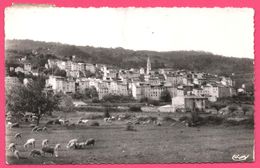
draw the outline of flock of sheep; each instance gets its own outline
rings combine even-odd
[[[56,146],[50,146],[49,143],[50,143],[48,139],[39,140],[42,142],[41,145],[41,149],[35,149],[36,138],[31,138],[27,140],[26,141],[23,146],[25,150],[26,149],[31,148],[31,150],[29,156],[34,158],[36,156],[45,156],[45,154],[50,154],[53,156],[58,157],[58,152],[60,148],[61,150],[61,145],[59,144],[54,145]],[[45,125],[44,127],[40,127],[35,125],[36,124],[32,124],[28,125],[33,129],[30,131],[35,132],[47,132],[47,128],[46,126],[50,125],[54,125],[58,124],[59,125],[69,126],[73,124],[76,125],[89,123],[89,121],[90,120],[81,118],[76,123],[72,123],[68,120],[62,119],[59,117],[58,119],[48,120]],[[70,139],[66,146],[67,149],[84,149],[88,146],[94,146],[95,144],[95,139],[91,138],[85,141],[81,142],[78,141],[78,139]],[[8,147],[8,150],[12,152],[14,156],[18,159],[24,158],[26,157],[22,157],[18,149],[17,148],[17,144],[15,143],[10,143]],[[116,120],[120,121],[126,119],[122,116],[116,115],[118,116],[111,116],[103,119],[105,123],[106,122],[111,123],[111,122]],[[15,123],[7,122],[8,128],[14,128],[19,127],[19,123]],[[17,140],[22,139],[22,133],[18,133],[13,137]],[[141,122],[139,123],[135,122],[133,123],[129,121],[126,125],[133,124],[141,124]],[[150,120],[148,121],[143,121],[142,124],[148,124],[152,121]],[[157,125],[161,125],[160,121]]]
[[[36,156],[45,156],[45,154],[51,154],[51,156],[59,157],[58,156],[58,150],[61,149],[61,145],[59,143],[54,146],[50,146],[49,143],[51,142],[47,139],[43,139],[41,142],[41,149],[35,149],[36,139],[34,138],[30,138],[24,143],[23,148],[26,149],[31,148],[31,150],[29,156],[33,157],[34,158]],[[84,149],[88,146],[94,146],[95,144],[95,139],[91,138],[83,142],[79,142],[78,139],[73,139],[68,142],[66,146],[67,149]],[[18,159],[27,158],[22,156],[17,148],[18,145],[15,143],[10,143],[8,147],[8,150],[14,154],[12,155]],[[32,128],[32,132],[47,131],[47,127],[40,127],[36,126]],[[14,137],[16,141],[21,141],[22,139],[22,134],[20,133],[16,133]]]

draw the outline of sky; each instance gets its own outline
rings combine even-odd
[[[111,48],[122,47],[126,49],[141,50],[166,51],[189,50],[194,50],[205,51],[226,56],[245,58],[254,58],[254,10],[249,8],[62,8],[42,6],[23,6],[14,6],[5,9],[5,39],[29,39],[37,41],[56,42],[75,45]]]

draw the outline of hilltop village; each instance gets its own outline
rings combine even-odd
[[[74,54],[69,60],[49,59],[45,65],[45,69],[50,72],[45,76],[46,80],[45,84],[46,90],[56,93],[61,92],[67,94],[85,94],[87,89],[91,89],[98,93],[96,99],[101,100],[107,95],[129,96],[138,101],[146,99],[151,100],[160,101],[162,97],[162,94],[169,94],[172,101],[171,105],[166,107],[167,111],[174,111],[177,109],[187,108],[188,104],[192,104],[190,108],[194,108],[205,109],[205,101],[215,102],[218,98],[231,97],[236,94],[245,92],[244,86],[237,90],[234,87],[234,82],[231,78],[207,73],[182,70],[174,70],[170,68],[154,69],[152,67],[150,57],[147,58],[147,63],[146,67],[140,67],[140,69],[133,68],[129,69],[121,69],[109,65],[80,62],[76,61],[76,57]],[[31,76],[38,76],[42,74],[32,69],[31,63],[25,57],[21,59],[20,58],[21,66],[15,67],[9,67],[9,74],[16,73],[20,73]],[[11,87],[22,82],[15,75],[6,75],[5,79],[6,83],[6,87]],[[24,85],[25,85],[33,79],[25,77],[22,81]]]

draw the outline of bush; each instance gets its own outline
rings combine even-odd
[[[126,127],[126,131],[136,131],[136,130],[132,124],[127,124]]]
[[[118,117],[122,119],[120,120],[130,119],[134,116],[128,113],[125,114],[123,114]]]
[[[224,118],[217,116],[208,116],[202,119],[204,120],[202,122],[206,124],[216,124],[217,125],[222,124],[222,123],[224,119]]]
[[[93,98],[92,101],[92,103],[100,103],[101,101],[97,98]]]
[[[157,117],[149,116],[141,116],[136,119],[139,121],[157,121]]]
[[[103,118],[109,118],[110,116],[109,110],[108,112],[107,110],[105,111],[103,116],[105,117]]]
[[[89,114],[83,118],[88,119],[93,119],[91,120],[98,119],[102,119],[103,117],[103,115],[99,114]]]
[[[77,92],[75,93],[74,93],[71,95],[73,99],[79,100],[83,98],[83,95]]]
[[[90,126],[99,126],[100,125],[99,122],[95,121],[92,121],[90,124]]]
[[[149,98],[145,97],[140,99],[140,103],[144,103],[148,102],[148,99]]]
[[[246,115],[247,112],[251,110],[250,109],[248,106],[243,106],[242,109],[244,115]]]
[[[130,111],[135,112],[140,112],[141,111],[141,107],[139,106],[131,106],[129,109]]]
[[[154,105],[155,106],[159,106],[160,104],[160,102],[156,100],[148,100],[148,104]]]
[[[169,122],[174,122],[177,121],[169,116],[165,116],[161,119],[164,121]]]
[[[228,108],[231,113],[233,113],[239,108],[235,105],[233,104],[228,107]]]
[[[180,122],[185,121],[189,121],[191,119],[187,116],[183,116],[179,118],[179,120]]]
[[[134,101],[134,98],[130,96],[119,95],[113,94],[107,94],[109,95],[105,95],[102,100],[104,102],[117,103],[132,102]]]

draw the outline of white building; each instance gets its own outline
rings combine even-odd
[[[46,80],[46,87],[51,87],[53,89],[54,93],[60,92],[67,93],[75,93],[75,81],[70,79],[65,79],[64,77],[56,76],[49,76],[49,79]]]

